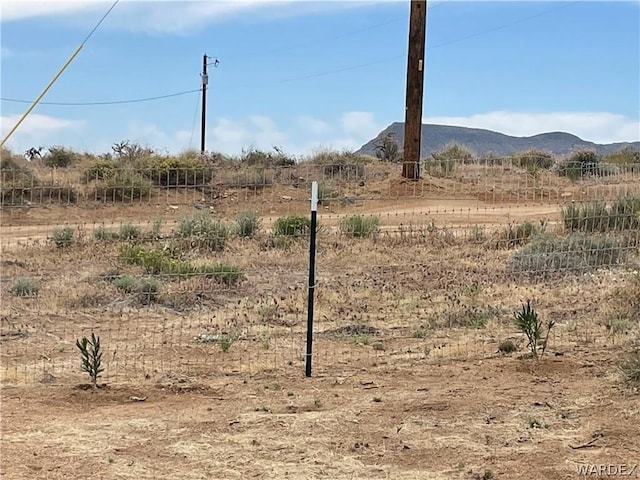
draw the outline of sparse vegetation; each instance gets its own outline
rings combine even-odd
[[[70,227],[66,227],[62,228],[58,228],[54,229],[51,235],[50,240],[55,246],[59,248],[68,247],[75,243],[75,237],[74,230]]]
[[[379,226],[379,217],[371,215],[372,216],[356,215],[350,215],[342,219],[340,223],[340,229],[342,233],[348,236],[360,238],[367,238],[377,233]]]
[[[117,202],[131,201],[146,197],[151,193],[152,185],[151,181],[141,175],[133,170],[117,170],[115,174],[108,176],[102,181],[96,182],[95,191],[95,198],[99,200]]]
[[[544,324],[531,304],[529,299],[520,312],[516,312],[514,316],[515,324],[519,331],[525,334],[528,340],[527,346],[530,350],[532,357],[537,359],[543,356],[547,347],[551,330],[555,324],[554,320],[549,320]]]
[[[453,175],[457,166],[474,160],[474,155],[471,151],[464,147],[455,143],[451,143],[431,154],[431,158],[424,162],[425,172],[433,176],[449,177]]]
[[[92,333],[90,340],[86,337],[76,341],[76,347],[79,349],[81,357],[81,369],[88,374],[91,380],[91,383],[94,390],[98,389],[97,379],[104,370],[102,363],[102,352],[99,337]]]
[[[517,351],[517,347],[513,341],[508,339],[500,342],[498,346],[498,351],[501,353],[505,354],[509,354],[514,352]]]
[[[260,217],[257,212],[253,211],[247,211],[241,212],[236,216],[236,234],[241,237],[253,238],[259,231],[261,226],[261,221]]]
[[[150,156],[139,160],[139,164],[145,176],[155,184],[163,187],[174,188],[200,186],[205,186],[209,184],[213,178],[213,169],[199,158],[186,154],[179,156]]]
[[[189,238],[192,242],[193,246],[215,252],[224,250],[229,237],[232,231],[223,221],[212,218],[208,213],[203,212],[197,215],[184,216],[179,219],[178,224],[178,235],[184,238]]]
[[[32,278],[20,277],[15,279],[12,286],[10,290],[13,295],[19,297],[34,297],[38,295],[40,288],[40,284]]]
[[[49,151],[42,159],[43,164],[48,167],[55,168],[64,168],[72,166],[77,160],[77,154],[71,150],[59,146],[49,147]]]
[[[120,226],[120,230],[119,237],[124,240],[131,240],[139,238],[141,234],[141,227],[137,225],[129,224],[125,223]]]
[[[632,384],[640,385],[640,348],[636,346],[632,351],[628,353],[623,361],[620,366],[620,370],[622,374],[625,381]]]
[[[300,215],[289,215],[291,216],[281,217],[277,219],[273,227],[273,234],[279,236],[302,236],[309,232],[310,224],[310,220],[308,217]]]

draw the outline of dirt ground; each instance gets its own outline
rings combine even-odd
[[[229,189],[214,199],[193,192],[169,192],[135,205],[28,206],[1,211],[2,281],[1,329],[1,479],[322,479],[507,479],[548,480],[581,478],[579,467],[614,466],[621,477],[640,478],[640,398],[638,389],[622,381],[617,366],[631,343],[637,341],[640,324],[614,330],[610,315],[624,301],[625,276],[616,271],[538,281],[514,279],[504,267],[512,252],[457,240],[447,244],[438,232],[414,239],[348,240],[325,232],[319,245],[313,376],[304,378],[307,244],[296,244],[286,250],[267,249],[258,242],[231,241],[226,251],[204,259],[230,261],[247,271],[246,279],[234,289],[206,282],[178,284],[168,279],[155,305],[142,305],[97,277],[107,270],[138,274],[116,264],[118,245],[91,243],[90,232],[97,224],[116,229],[124,222],[149,225],[155,215],[162,216],[166,233],[182,215],[205,210],[227,219],[244,210],[258,210],[266,230],[279,215],[308,212],[308,191],[285,184],[263,189]],[[522,221],[558,223],[561,204],[569,200],[616,193],[633,182],[591,185],[540,177],[535,183],[525,174],[485,178],[477,171],[463,171],[457,180],[429,178],[418,185],[391,178],[334,186],[341,195],[320,205],[320,221],[334,233],[345,214],[379,214],[382,228],[397,234],[401,224],[465,230],[475,225],[494,230]],[[533,297],[543,316],[558,321],[548,352],[538,361],[526,357],[526,343],[512,325],[513,311],[525,297]],[[74,340],[92,329],[104,336],[107,371],[97,392],[89,388],[74,351]],[[44,244],[54,227],[69,224],[85,232],[87,240],[65,251]],[[43,282],[38,298],[15,298],[8,293],[12,278],[35,275]],[[226,353],[216,344],[194,343],[194,338],[227,332],[233,329],[244,332]],[[477,330],[454,325],[460,315],[479,312],[488,318]],[[513,338],[519,351],[499,354],[498,343]],[[354,325],[371,329],[351,333]]]

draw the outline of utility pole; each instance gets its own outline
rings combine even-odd
[[[402,177],[409,179],[416,180],[420,179],[420,160],[423,101],[425,47],[427,8],[427,0],[410,0],[410,17],[408,51],[404,135],[404,147]]]
[[[201,76],[202,80],[202,97],[201,120],[201,154],[204,154],[205,150],[205,142],[206,120],[206,94],[208,82],[207,65],[207,57],[206,52],[203,56],[203,63]]]
[[[207,66],[212,65],[217,68],[219,64],[218,58],[212,63],[207,63],[208,59],[213,58],[206,55],[206,52],[203,56],[203,60],[201,77],[202,81],[202,92],[201,135],[201,154],[205,154],[206,120],[206,95],[208,83],[208,79]]]

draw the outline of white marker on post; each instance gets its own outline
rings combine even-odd
[[[311,211],[313,212],[317,212],[318,198],[318,185],[317,181],[313,181],[312,183],[311,196]]]

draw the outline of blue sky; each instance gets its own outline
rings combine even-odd
[[[269,149],[276,145],[293,154],[311,153],[316,148],[357,149],[393,121],[403,121],[409,1],[226,1],[120,1],[42,102],[104,102],[146,98],[198,89],[203,52],[219,58],[220,66],[209,70],[207,149],[233,154],[250,147]],[[425,122],[486,128],[520,136],[549,131],[568,131],[595,142],[640,141],[640,1],[486,1],[430,0],[428,15],[424,110]],[[34,145],[62,145],[93,152],[106,152],[114,142],[126,139],[172,152],[199,145],[199,92],[154,101],[113,105],[73,106],[40,104],[7,144],[18,152]],[[3,136],[29,105],[4,99],[33,100],[108,9],[112,2],[1,0],[1,107]]]

